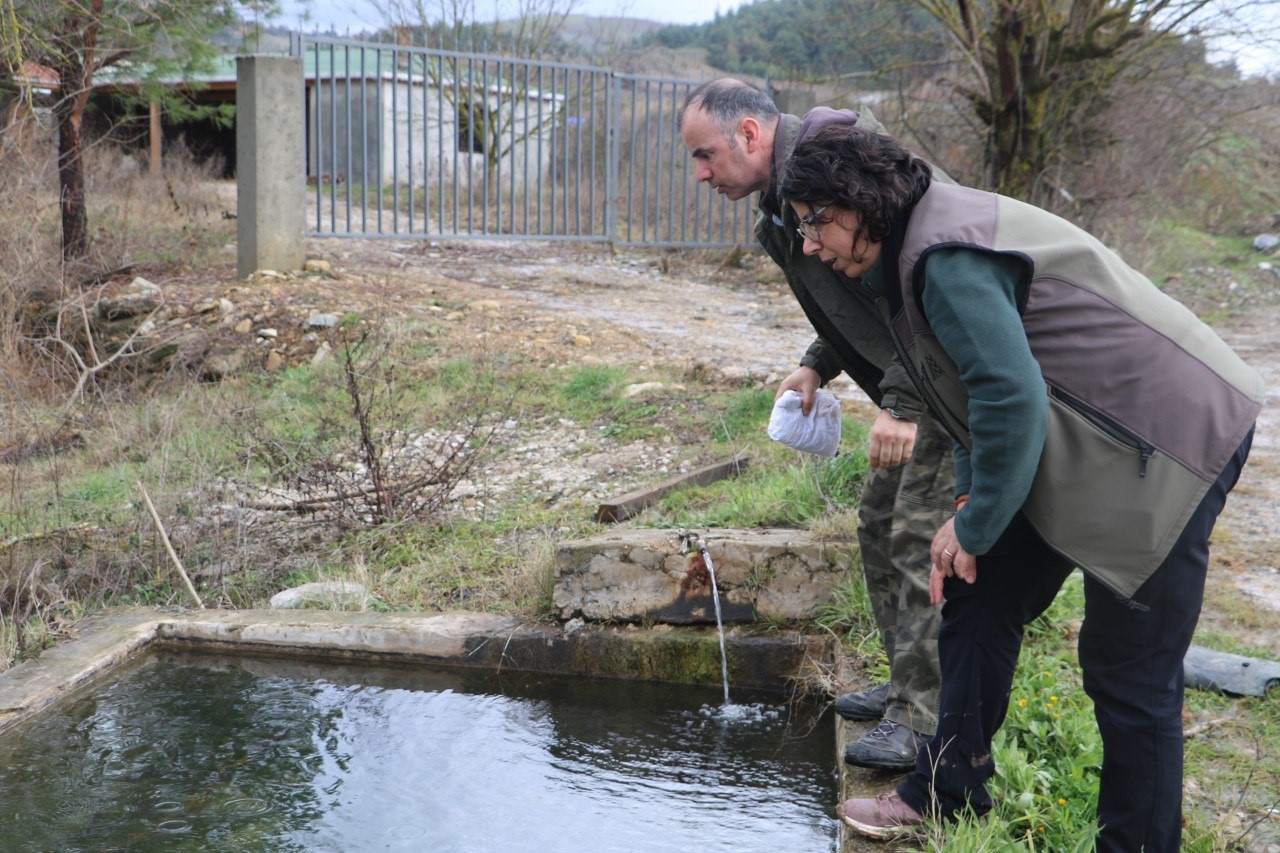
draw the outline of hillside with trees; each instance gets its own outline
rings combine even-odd
[[[943,55],[941,27],[915,5],[856,0],[818,0],[800,4],[776,0],[758,0],[699,25],[663,27],[647,37],[645,42],[670,48],[693,47],[704,48],[708,65],[732,74],[753,75],[791,83],[812,82],[855,76],[883,85],[887,74],[905,62],[920,63],[935,61]]]

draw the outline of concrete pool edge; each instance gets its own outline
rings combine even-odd
[[[99,680],[151,648],[171,646],[205,648],[216,651],[385,661],[432,662],[444,665],[514,669],[563,674],[709,684],[721,684],[718,640],[714,628],[599,626],[568,632],[556,625],[529,623],[509,616],[468,612],[436,614],[314,610],[202,610],[164,611],[147,608],[115,608],[91,615],[76,625],[74,637],[0,674],[0,733]],[[826,665],[835,656],[832,638],[783,629],[757,633],[736,627],[726,631],[731,687],[783,690],[810,665]]]

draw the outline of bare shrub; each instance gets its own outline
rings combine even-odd
[[[465,479],[505,415],[504,404],[482,388],[476,388],[432,429],[419,426],[419,417],[430,417],[413,392],[427,379],[420,368],[399,356],[397,340],[365,334],[340,346],[338,381],[320,387],[311,405],[318,420],[312,429],[293,422],[286,428],[259,418],[242,440],[246,456],[272,473],[284,487],[248,504],[251,508],[308,515],[345,529],[384,525],[407,520],[433,520],[444,509],[456,484]]]

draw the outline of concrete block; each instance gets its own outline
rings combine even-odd
[[[553,603],[562,619],[578,617],[601,622],[660,622],[678,624],[714,624],[716,616],[710,580],[699,554],[683,552],[680,534],[674,530],[623,529],[561,545],[555,554]],[[714,568],[722,619],[726,623],[748,623],[763,619],[797,620],[814,617],[831,599],[834,589],[858,560],[855,541],[820,541],[801,529],[719,529],[701,534]]]

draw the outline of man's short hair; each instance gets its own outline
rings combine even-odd
[[[699,107],[731,140],[739,124],[745,117],[752,117],[769,126],[780,116],[780,112],[769,95],[764,91],[743,81],[730,78],[722,78],[699,85],[686,97],[677,114],[677,131],[681,128],[687,110],[693,106]]]

